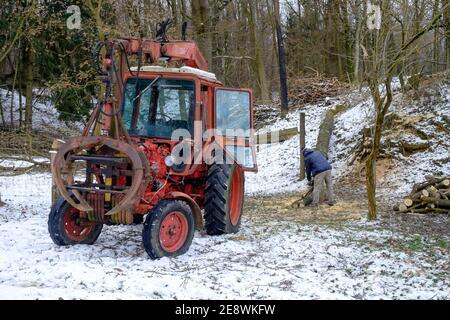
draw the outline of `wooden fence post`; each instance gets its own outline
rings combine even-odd
[[[300,162],[300,181],[304,180],[305,178],[305,168],[304,159],[302,151],[303,148],[305,148],[305,114],[304,112],[300,112],[299,121],[299,131],[300,129],[299,136],[299,142]]]

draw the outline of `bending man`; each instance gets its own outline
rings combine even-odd
[[[302,150],[304,158],[306,172],[309,185],[313,185],[313,201],[311,205],[317,207],[319,203],[321,192],[325,182],[327,187],[326,200],[329,205],[334,205],[333,189],[332,176],[331,171],[332,167],[324,156],[321,152],[305,148]]]

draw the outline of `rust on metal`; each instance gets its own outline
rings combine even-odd
[[[138,148],[124,141],[118,140],[105,136],[84,136],[71,139],[62,145],[55,157],[52,166],[52,173],[55,179],[55,183],[62,196],[74,207],[81,211],[91,212],[95,209],[86,201],[78,190],[71,190],[78,202],[77,204],[70,196],[68,192],[67,187],[72,184],[74,180],[71,155],[76,154],[83,150],[90,149],[96,147],[106,146],[124,154],[130,159],[132,167],[132,182],[131,187],[127,190],[124,198],[114,207],[104,215],[110,215],[125,210],[130,210],[140,199],[148,181],[148,176],[149,168],[148,161],[144,161],[146,158]],[[67,175],[65,184],[61,175],[62,169]],[[95,192],[95,188],[91,191]]]

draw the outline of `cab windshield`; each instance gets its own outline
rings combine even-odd
[[[174,130],[179,129],[187,129],[192,135],[194,122],[194,105],[195,100],[194,89],[194,82],[187,80],[165,79],[161,78],[149,79],[140,79],[132,78],[127,80],[125,90],[125,95],[122,107],[122,116],[125,126],[131,135],[149,137],[166,138],[170,139]]]

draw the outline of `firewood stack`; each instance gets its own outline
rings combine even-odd
[[[394,210],[403,213],[446,213],[450,215],[450,176],[426,176],[427,181],[413,186],[412,192],[398,205],[394,206]]]
[[[360,140],[354,147],[352,152],[352,156],[348,162],[348,165],[352,165],[357,159],[361,163],[365,161],[371,152],[373,140],[372,135],[371,128],[366,127],[362,130],[361,135],[362,135]],[[383,145],[381,145],[377,158],[381,159],[389,156],[388,152],[385,149]]]
[[[323,100],[327,97],[337,96],[342,90],[350,87],[345,82],[341,82],[336,78],[327,78],[318,73],[313,76],[306,76],[291,78],[289,81],[289,100],[295,104],[293,105],[302,105],[312,103],[316,103]]]

